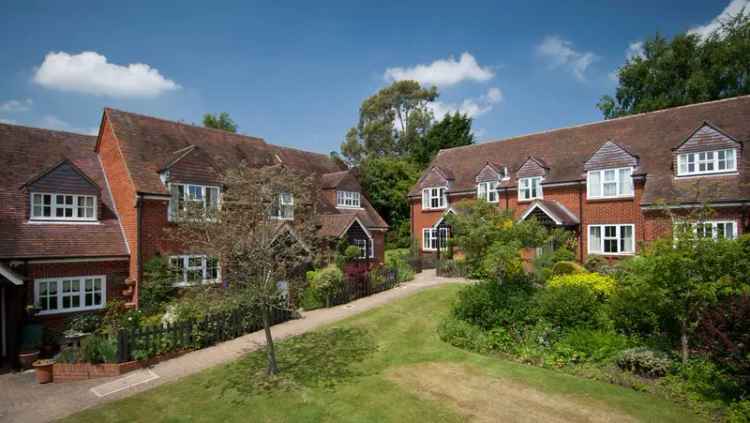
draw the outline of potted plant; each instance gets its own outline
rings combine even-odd
[[[27,370],[31,368],[33,363],[38,359],[40,352],[38,348],[30,345],[22,345],[20,351],[18,355],[18,359],[22,369]]]
[[[34,366],[36,379],[39,384],[44,384],[49,383],[53,381],[53,366],[55,361],[51,359],[41,359],[33,362],[32,364],[33,368]]]

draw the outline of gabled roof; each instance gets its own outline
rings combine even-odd
[[[475,176],[487,161],[502,162],[512,169],[517,169],[531,156],[543,160],[549,169],[543,184],[583,181],[583,162],[591,156],[608,140],[616,140],[617,144],[639,158],[639,173],[647,175],[642,204],[652,204],[660,200],[671,202],[680,202],[686,200],[672,171],[673,149],[678,146],[706,121],[738,141],[747,141],[750,137],[750,95],[733,98],[697,104],[524,135],[501,140],[441,150],[430,165],[450,170],[455,177],[449,188],[449,192],[473,192],[476,188]],[[742,159],[738,158],[739,176],[723,180],[720,192],[727,194],[720,197],[720,201],[750,200],[750,151],[742,149]],[[418,182],[409,193],[413,196],[420,195],[422,187]],[[718,180],[722,178],[711,177],[706,179]]]
[[[580,223],[579,219],[562,204],[553,200],[534,200],[518,220],[524,220],[536,210],[540,210],[552,220],[556,225],[565,226],[572,226],[577,225]]]
[[[96,138],[91,136],[12,125],[0,124],[0,241],[0,259],[123,256],[129,255],[117,218],[99,159],[94,150]],[[70,162],[69,168],[79,172],[98,189],[101,210],[99,224],[67,224],[40,222],[28,223],[29,192],[22,188],[28,183],[42,180],[44,175],[48,175],[50,170],[58,169]],[[40,173],[40,168],[48,171]]]
[[[41,180],[47,176],[53,173],[58,169],[63,166],[69,166],[71,170],[96,189],[98,190],[101,188],[94,181],[72,162],[69,159],[65,158],[60,161],[52,166],[42,171],[25,182],[21,187],[28,187],[32,185]]]
[[[587,171],[617,167],[637,167],[639,158],[620,145],[608,139],[589,159],[584,162],[583,170]]]
[[[742,143],[721,129],[705,120],[702,124],[695,128],[695,130],[678,145],[672,149],[675,150],[679,150],[697,137],[703,138],[718,138],[722,141],[733,144],[737,147],[741,147]],[[703,141],[702,139],[697,141]]]

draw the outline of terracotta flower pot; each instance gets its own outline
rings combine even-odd
[[[33,362],[37,360],[39,356],[39,350],[34,350],[32,351],[23,351],[19,353],[18,358],[22,368],[25,370],[32,368]]]
[[[32,364],[35,369],[35,373],[36,379],[39,384],[44,384],[49,383],[53,381],[53,370],[54,360],[45,359],[43,360],[37,360]]]

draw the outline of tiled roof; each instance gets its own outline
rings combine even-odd
[[[688,202],[691,198],[693,181],[673,178],[673,149],[681,144],[705,122],[741,143],[750,140],[750,95],[686,106],[515,137],[508,139],[449,149],[440,151],[431,165],[452,173],[455,177],[450,186],[450,192],[469,192],[475,190],[475,176],[488,161],[500,163],[507,166],[511,172],[509,184],[517,185],[515,172],[530,156],[537,159],[549,168],[543,184],[584,180],[584,162],[609,140],[639,158],[639,172],[647,175],[642,204],[652,204],[659,201],[674,202]],[[738,161],[739,176],[698,178],[714,186],[711,201],[750,201],[750,152],[744,147]],[[414,196],[419,195],[421,187],[418,183],[409,193]]]
[[[568,209],[562,203],[552,200],[534,200],[528,207],[522,218],[525,218],[533,212],[537,208],[543,212],[558,225],[567,226],[572,226],[577,225],[580,223],[578,218]]]
[[[41,258],[66,257],[120,256],[129,254],[112,204],[98,157],[94,150],[96,137],[13,125],[0,124],[0,241],[0,258]],[[103,207],[99,224],[80,224],[28,223],[27,215],[30,199],[24,185],[42,172],[53,168],[66,160],[71,163],[99,188]]]

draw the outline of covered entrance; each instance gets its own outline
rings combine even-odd
[[[579,219],[567,208],[562,204],[553,200],[534,200],[522,215],[519,220],[524,220],[534,218],[541,224],[548,229],[560,228],[576,232],[576,238],[578,238],[578,229],[580,225]],[[551,245],[547,245],[536,249],[535,256],[538,256],[548,251],[553,250],[559,246]]]

